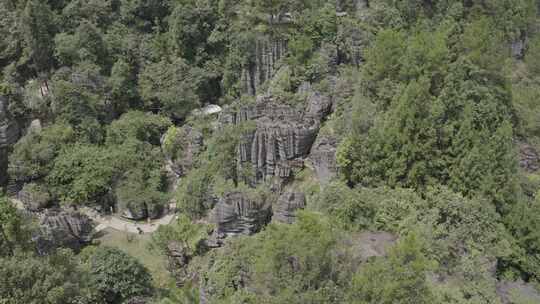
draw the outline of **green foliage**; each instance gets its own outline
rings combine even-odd
[[[22,249],[28,249],[30,237],[29,230],[23,220],[17,212],[16,208],[0,193],[0,257],[10,256]]]
[[[109,145],[119,145],[130,139],[135,139],[150,143],[156,146],[160,144],[161,135],[164,133],[171,124],[169,119],[160,115],[145,113],[138,111],[130,111],[123,115],[117,120],[116,120],[108,127],[106,140]]]
[[[226,246],[220,254],[215,256],[208,267],[204,276],[207,286],[213,291],[209,303],[229,303],[242,300],[246,303],[282,303],[286,301],[290,303],[332,303],[340,296],[333,281],[338,279],[333,266],[332,249],[336,242],[335,232],[328,220],[315,213],[300,212],[297,223],[290,225],[270,225],[266,230],[251,238],[243,238],[235,240]]]
[[[3,303],[26,303],[33,304],[46,303],[57,304],[80,303],[102,303],[99,299],[93,298],[84,280],[86,277],[85,273],[78,268],[77,262],[72,253],[66,250],[62,250],[51,256],[39,258],[29,254],[23,255],[18,255],[6,258],[0,258],[0,298]]]
[[[36,130],[31,130],[14,145],[13,152],[9,160],[10,162],[8,170],[10,175],[18,181],[29,181],[43,177],[49,174],[52,169],[54,160],[56,158],[63,146],[73,142],[75,138],[74,130],[67,124],[60,122],[53,125],[46,127],[40,132]]]
[[[147,269],[134,258],[117,249],[105,247],[98,247],[90,257],[88,261],[91,276],[89,284],[91,287],[100,293],[107,303],[116,304],[137,296],[149,296],[152,292],[152,279]]]
[[[203,241],[208,237],[209,231],[208,227],[206,225],[198,223],[193,223],[188,216],[183,214],[178,217],[177,221],[170,225],[164,226],[160,226],[156,232],[152,236],[152,246],[157,249],[165,253],[170,242],[178,242],[181,244],[185,254],[190,257],[194,256],[196,254],[204,253],[205,250]]]
[[[145,103],[145,107],[150,110],[158,110],[176,119],[185,118],[191,111],[201,104],[197,94],[197,90],[201,80],[197,78],[197,74],[182,58],[177,58],[169,62],[165,60],[147,65],[139,76],[139,88],[141,96]]]
[[[177,203],[177,207],[180,212],[186,214],[191,218],[201,218],[210,207],[211,209],[212,199],[211,195],[213,178],[210,172],[203,168],[192,170],[186,177],[182,179],[181,183],[176,192],[175,196]]]
[[[373,217],[375,208],[375,202],[366,199],[362,196],[355,189],[351,189],[341,182],[333,182],[322,189],[320,193],[313,199],[312,208],[330,216],[335,218],[337,224],[346,229],[359,230],[371,227]]]
[[[379,258],[360,266],[360,270],[356,273],[352,280],[350,289],[347,296],[347,303],[433,303],[433,297],[427,283],[426,273],[430,268],[430,264],[427,258],[422,254],[422,245],[419,239],[413,235],[411,235],[398,243],[390,252],[388,258]]]
[[[47,181],[54,195],[60,199],[63,203],[72,204],[82,204],[94,202],[110,190],[112,180],[116,169],[113,165],[113,156],[110,150],[90,145],[77,144],[68,148],[64,149],[55,161],[52,171],[47,177]]]

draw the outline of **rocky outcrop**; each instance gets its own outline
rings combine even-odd
[[[191,256],[187,254],[184,246],[180,243],[176,241],[171,241],[167,246],[167,253],[168,269],[174,277],[178,287],[182,287],[190,279],[189,274],[187,267],[191,259]]]
[[[377,257],[386,256],[389,248],[393,246],[397,242],[397,237],[391,233],[385,232],[364,232],[357,236],[355,243],[356,252],[363,260],[367,260],[371,257]]]
[[[517,303],[514,301],[519,301],[519,303],[540,303],[540,293],[532,284],[528,284],[521,281],[513,282],[503,281],[497,283],[496,289],[499,296],[503,304],[508,304]]]
[[[168,144],[178,148],[173,151],[165,151],[167,163],[167,170],[177,179],[185,175],[188,171],[192,169],[197,155],[201,152],[203,145],[203,136],[201,132],[187,125],[186,125],[176,131],[174,135],[174,138],[162,139],[162,145],[165,145],[164,140],[168,140],[172,142]]]
[[[304,193],[298,192],[284,192],[279,198],[277,202],[273,208],[273,215],[272,220],[274,220],[282,223],[291,224],[295,221],[296,217],[296,211],[305,208],[306,204],[306,199]]]
[[[530,145],[526,143],[519,143],[519,161],[520,167],[528,172],[536,172],[540,168],[539,157],[538,153],[535,148]]]
[[[32,212],[40,211],[49,206],[52,200],[50,193],[43,187],[37,184],[33,183],[28,183],[30,184],[25,184],[21,191],[17,194],[17,198],[23,203],[26,209]]]
[[[329,182],[332,178],[336,176],[338,170],[336,161],[337,141],[334,137],[327,135],[323,134],[319,134],[315,143],[311,151],[309,158],[311,165],[316,173],[318,177],[319,183],[325,184]]]
[[[266,81],[272,78],[278,67],[278,62],[285,56],[287,49],[287,42],[284,40],[267,38],[269,39],[260,39],[256,41],[253,52],[248,64],[243,69],[241,78],[241,82],[244,92],[250,95],[255,96],[260,90],[260,86]]]
[[[143,220],[148,218],[152,219],[156,219],[162,216],[166,212],[166,208],[162,204],[154,203],[133,203],[129,202],[125,203],[120,201],[119,200],[118,205],[120,209],[120,213],[122,217],[127,219],[134,220]]]
[[[67,247],[78,251],[83,245],[88,243],[91,239],[94,226],[90,218],[78,212],[72,211],[57,211],[47,210],[44,214],[40,216],[39,231],[34,237],[37,245],[37,251],[41,254],[46,254],[60,247]]]
[[[270,96],[259,96],[255,104],[244,106],[237,110],[226,109],[220,117],[220,122],[224,124],[240,124],[251,121],[256,126],[250,131],[246,132],[238,148],[237,160],[239,168],[253,170],[253,181],[248,182],[253,183],[265,181],[273,177],[278,177],[285,180],[291,176],[295,168],[303,167],[303,159],[307,157],[317,136],[322,120],[332,111],[332,103],[331,99],[317,92],[309,92],[307,96],[306,109],[296,108],[290,105],[278,103]]]
[[[244,235],[250,235],[256,233],[265,225],[269,222],[271,215],[271,203],[267,202],[265,198],[253,198],[245,193],[239,192],[233,192],[227,194],[220,198],[215,206],[211,211],[210,216],[210,222],[215,224],[215,229],[208,242],[208,247],[215,247],[220,246],[222,240],[229,236]]]
[[[10,145],[14,144],[17,140],[19,135],[19,128],[15,121],[11,118],[8,112],[8,101],[6,97],[0,95],[0,186],[4,185],[7,181],[7,176],[8,154]]]

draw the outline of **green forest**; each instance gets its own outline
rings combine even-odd
[[[326,304],[540,304],[540,0],[0,0],[0,304]]]

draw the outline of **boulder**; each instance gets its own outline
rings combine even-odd
[[[37,250],[39,254],[46,254],[51,252],[57,248],[64,247],[70,248],[74,250],[79,250],[85,244],[91,241],[94,226],[90,218],[83,214],[75,211],[60,210],[60,211],[48,210],[40,217],[39,226],[39,230],[34,237],[37,245]]]
[[[306,199],[304,193],[300,192],[284,192],[279,198],[273,209],[273,215],[272,219],[282,223],[291,224],[295,221],[296,217],[296,211],[305,208],[306,204]]]
[[[208,246],[213,247],[220,246],[223,239],[230,236],[243,235],[251,235],[259,231],[265,225],[269,222],[271,215],[271,204],[267,202],[265,198],[253,198],[246,194],[241,192],[232,192],[224,195],[217,203],[210,213],[210,222],[215,224],[215,230],[209,241]]]
[[[329,182],[332,178],[336,176],[338,171],[336,159],[337,144],[337,140],[331,136],[323,134],[319,134],[309,156],[310,162],[321,184],[325,184]]]

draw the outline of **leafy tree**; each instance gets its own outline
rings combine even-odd
[[[64,149],[55,161],[52,171],[47,177],[47,181],[54,195],[59,198],[62,202],[70,204],[82,204],[95,201],[107,193],[111,190],[111,184],[117,168],[113,166],[113,155],[111,150],[90,145],[77,144],[68,148]]]
[[[61,250],[51,256],[43,257],[35,257],[29,254],[23,255],[17,255],[6,258],[0,258],[0,297],[4,303],[25,303],[34,304],[45,303],[58,304],[81,303],[101,303],[100,299],[92,297],[91,293],[88,289],[85,280],[86,274],[78,268],[77,262],[72,253],[68,250]]]
[[[36,0],[30,0],[26,2],[23,17],[23,22],[24,36],[27,47],[26,51],[31,59],[33,67],[34,67],[37,73],[48,73],[53,65],[53,52],[54,48],[53,39],[56,28],[53,12],[47,2]]]
[[[349,303],[433,303],[433,297],[429,289],[426,277],[426,273],[430,268],[430,263],[422,252],[422,245],[419,239],[412,234],[405,239],[401,241],[390,252],[388,258],[378,258],[361,266],[359,271],[355,275],[351,283],[351,286],[347,296]]]
[[[200,101],[196,93],[199,84],[199,80],[185,61],[179,57],[170,62],[163,60],[157,63],[148,64],[139,76],[139,83],[140,93],[147,109],[162,113],[170,116],[175,119],[181,119],[186,117],[191,111],[200,105]]]
[[[172,225],[160,226],[156,232],[152,236],[152,246],[157,249],[166,252],[167,246],[170,242],[179,242],[185,251],[185,254],[190,257],[204,252],[204,245],[203,241],[208,237],[208,227],[203,224],[198,223],[194,223],[183,213]]]
[[[169,119],[163,116],[149,113],[145,113],[138,111],[130,111],[123,115],[109,126],[107,132],[107,143],[118,145],[123,143],[129,139],[135,139],[150,143],[156,146],[160,144],[161,135],[167,130],[171,123]]]
[[[15,144],[13,151],[9,160],[10,161],[8,170],[9,174],[17,180],[26,182],[44,177],[49,174],[53,166],[54,160],[57,156],[64,145],[74,142],[75,138],[74,130],[64,122],[59,122],[50,126],[46,127],[40,132],[34,129],[32,129]]]
[[[21,249],[28,249],[30,236],[26,225],[23,220],[17,212],[16,208],[9,202],[7,198],[0,194],[0,257],[11,256]]]
[[[121,303],[136,296],[147,296],[152,294],[152,279],[147,269],[134,258],[123,252],[117,249],[105,247],[98,247],[90,257],[88,262],[91,275],[89,285],[100,293],[108,304]]]

